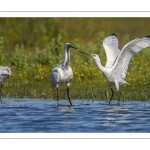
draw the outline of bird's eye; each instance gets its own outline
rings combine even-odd
[[[95,57],[96,57],[95,53],[94,56]]]

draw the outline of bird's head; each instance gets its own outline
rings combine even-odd
[[[99,56],[96,54],[90,54],[93,59],[96,60],[100,60]]]
[[[70,43],[66,43],[65,46],[65,51],[66,49],[68,53],[69,48],[74,48],[76,50],[80,50],[80,49],[76,47],[71,45]]]

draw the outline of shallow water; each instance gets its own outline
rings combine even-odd
[[[105,132],[114,133],[120,133],[118,132],[127,133],[141,133],[150,132],[150,102],[132,101],[122,101],[120,106],[115,105],[118,101],[112,100],[110,107],[107,102],[103,100],[99,101],[85,100],[72,100],[73,106],[70,106],[68,100],[59,100],[59,105],[57,106],[57,100],[32,99],[3,99],[3,103],[0,106],[0,132],[3,133],[35,133],[39,132],[40,133],[91,133],[89,132],[96,133],[107,133]]]

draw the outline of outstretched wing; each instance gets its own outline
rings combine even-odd
[[[114,63],[120,52],[120,50],[118,48],[118,39],[115,33],[114,33],[112,34],[111,34],[107,37],[105,38],[103,42],[103,46],[105,50],[107,58],[106,64],[105,67],[112,67]]]
[[[113,72],[111,73],[115,74],[118,73],[116,74],[120,73],[120,76],[123,78],[127,77],[126,76],[126,75],[128,68],[131,57],[136,53],[137,53],[143,49],[148,47],[149,45],[150,47],[150,35],[146,36],[144,36],[131,41],[124,46],[114,65],[112,69],[113,69]]]

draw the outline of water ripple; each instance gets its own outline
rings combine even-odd
[[[116,105],[117,101],[113,101],[109,107],[108,102],[103,100],[99,101],[85,100],[72,100],[74,106],[70,106],[67,100],[59,100],[59,104],[57,107],[57,101],[55,100],[31,99],[27,99],[4,99],[2,104],[0,104],[0,132],[5,133],[32,132],[60,133],[61,132],[65,133],[68,132],[74,133],[76,132],[85,133],[89,132],[102,133],[108,132],[112,133],[123,132],[127,133],[134,132],[150,132],[150,102],[132,101],[123,101],[120,106]]]

